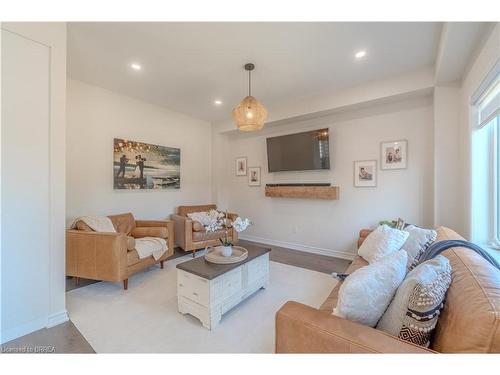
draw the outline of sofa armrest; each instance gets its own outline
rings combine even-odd
[[[359,237],[357,243],[358,250],[360,247],[364,241],[372,231],[373,230],[367,229],[361,229],[359,233]]]
[[[334,316],[329,313],[295,302],[289,301],[276,313],[276,353],[283,353],[405,353],[434,353],[433,351],[420,346],[403,341],[382,331]]]
[[[121,281],[127,278],[127,236],[121,233],[93,232],[77,230],[67,230],[66,235],[66,275],[71,276],[100,280],[113,281]]]
[[[167,236],[166,236],[168,249],[169,256],[173,254],[174,248],[174,232],[175,224],[173,220],[136,220],[136,228],[140,229],[135,233],[140,237],[144,237],[145,234],[151,235],[156,232],[153,228],[167,228]],[[158,232],[159,235],[160,233],[160,237],[163,237],[164,230]],[[145,228],[150,228],[152,229],[147,229]]]

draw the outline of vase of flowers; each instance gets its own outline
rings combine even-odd
[[[209,214],[213,219],[211,223],[205,226],[206,233],[211,232],[215,232],[224,229],[224,237],[218,239],[222,243],[222,248],[221,252],[223,256],[231,256],[233,251],[233,243],[229,239],[229,234],[230,230],[234,228],[236,232],[240,233],[247,229],[248,226],[252,224],[248,218],[244,219],[238,216],[233,222],[228,217],[228,213],[215,210],[211,210]]]

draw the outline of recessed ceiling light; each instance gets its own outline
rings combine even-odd
[[[142,66],[136,63],[133,63],[130,65],[132,69],[137,70],[141,70],[142,67],[140,67]]]
[[[360,51],[359,51],[355,53],[355,57],[356,59],[360,59],[366,56],[366,51],[362,50]]]
[[[221,105],[222,103],[222,101],[220,100],[215,100],[214,103],[216,105]]]

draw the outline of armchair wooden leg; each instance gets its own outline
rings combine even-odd
[[[162,261],[164,260],[160,261],[160,265],[161,269],[164,269],[164,261]]]
[[[80,283],[80,278],[79,277],[75,277],[75,284],[78,286]]]
[[[127,290],[128,288],[128,279],[124,279],[126,280],[123,280],[123,286],[124,290]]]
[[[192,257],[195,258],[195,255],[196,251],[194,248],[192,251]]]

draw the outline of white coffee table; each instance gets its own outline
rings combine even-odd
[[[248,251],[247,259],[236,264],[224,265],[208,263],[203,256],[177,265],[178,311],[183,314],[189,314],[199,319],[205,327],[211,330],[219,324],[223,314],[260,289],[268,287],[269,279],[269,255],[270,249],[257,246],[250,245],[245,247]]]

